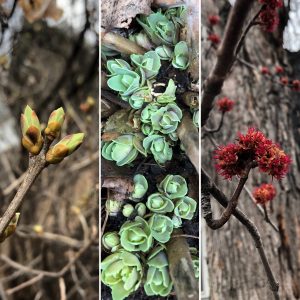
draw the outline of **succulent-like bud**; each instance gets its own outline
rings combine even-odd
[[[187,196],[183,197],[183,198],[176,200],[174,211],[175,215],[183,219],[186,219],[191,220],[193,217],[197,207],[197,202],[193,199]]]
[[[147,52],[143,55],[135,54],[131,54],[130,58],[132,62],[136,65],[142,79],[142,81],[141,85],[143,85],[145,81],[154,78],[158,73],[161,66],[160,58],[156,52],[154,51],[150,51],[148,52]]]
[[[148,223],[141,217],[137,216],[134,221],[126,221],[122,226],[119,233],[121,237],[121,244],[124,249],[128,251],[138,251],[147,252],[151,247],[153,243],[153,239],[151,233]]]
[[[142,110],[141,115],[141,122],[145,124],[151,124],[151,118],[153,114],[159,110],[159,105],[158,105],[154,103],[150,103]]]
[[[151,124],[148,124],[144,123],[146,124],[142,124],[141,130],[143,134],[147,136],[150,135],[157,133],[153,128]]]
[[[20,214],[21,213],[15,213],[15,215],[12,219],[8,225],[5,229],[3,233],[3,234],[0,235],[0,243],[4,241],[7,238],[13,234],[16,230]]]
[[[169,241],[174,228],[172,220],[167,216],[160,214],[154,213],[150,218],[148,222],[151,232],[152,235],[154,239],[161,243],[165,243]]]
[[[53,147],[51,147],[48,151],[46,155],[46,160],[48,163],[55,164],[60,162],[66,157],[70,155],[76,150],[79,148],[83,141],[84,137],[84,133],[78,133],[76,134],[72,134],[65,137],[58,143]]]
[[[137,90],[130,96],[128,101],[132,108],[136,109],[140,109],[146,101],[147,102],[151,102],[152,100],[152,96],[151,91],[149,87],[142,87],[144,88],[140,88]]]
[[[174,132],[177,128],[179,123],[182,118],[182,112],[180,108],[174,103],[170,103],[165,106],[160,108],[154,113],[153,113],[151,117],[151,121],[153,129],[158,131],[164,134],[168,134]]]
[[[164,250],[164,247],[160,245],[153,249],[147,259],[148,270],[147,273],[146,281],[144,285],[144,289],[147,296],[152,296],[157,295],[165,297],[171,292],[173,284],[169,274],[169,270],[168,265],[169,267],[167,256]]]
[[[60,107],[52,112],[50,115],[47,126],[44,132],[47,137],[51,140],[53,140],[58,137],[61,131],[62,126],[65,118],[65,113],[62,107]]]
[[[121,73],[126,71],[127,70],[132,71],[130,64],[125,61],[126,60],[120,59],[113,59],[115,60],[111,60],[107,61],[107,68],[110,73],[111,76],[118,75]]]
[[[137,203],[135,207],[135,209],[137,212],[137,213],[140,217],[144,217],[146,213],[146,205],[144,203],[140,202],[141,203]]]
[[[161,193],[165,194],[168,198],[173,199],[181,198],[185,196],[187,194],[188,190],[186,181],[182,176],[178,175],[167,175],[162,182],[158,185],[158,189]]]
[[[105,249],[110,250],[108,251],[114,252],[118,250],[120,245],[120,238],[118,234],[118,232],[114,231],[112,232],[106,232],[102,237],[102,243]]]
[[[174,204],[173,203],[170,199],[159,193],[154,193],[149,196],[146,204],[149,210],[156,213],[165,213],[172,212],[174,208]]]
[[[173,80],[171,78],[168,82],[167,88],[166,88],[165,92],[157,97],[156,101],[161,104],[165,104],[167,103],[174,102],[176,99],[175,93],[176,91],[176,86]]]
[[[134,185],[134,189],[131,195],[130,199],[138,201],[145,195],[148,189],[148,183],[146,179],[143,175],[139,174],[136,174],[133,179]]]
[[[22,135],[23,135],[22,139],[22,143],[23,145],[31,154],[36,155],[41,151],[43,144],[43,138],[41,134],[41,128],[39,120],[35,112],[27,105],[25,109],[24,114],[21,114],[21,121]]]
[[[135,160],[139,152],[146,156],[146,153],[143,147],[140,139],[138,136],[127,134],[128,135],[123,135],[110,142],[103,143],[102,151],[102,155],[105,159],[116,162],[117,166],[122,166],[130,163]]]
[[[173,21],[174,25],[175,24],[177,28],[179,26],[177,25],[184,26],[187,16],[187,10],[186,6],[180,6],[176,8],[170,8],[166,10],[165,15],[168,19]]]
[[[193,113],[193,122],[196,127],[199,128],[199,124],[200,118],[199,113],[199,109],[196,109]]]
[[[189,52],[187,44],[185,41],[179,41],[181,42],[177,43],[174,49],[174,56],[172,62],[173,67],[182,70],[186,70],[189,65]]]
[[[116,216],[118,212],[120,212],[123,205],[123,202],[118,200],[108,199],[105,204],[106,210],[110,216]]]
[[[164,45],[157,47],[155,50],[156,54],[157,53],[161,60],[165,60],[169,61],[172,60],[173,54],[173,52],[171,48],[165,45]]]
[[[142,26],[146,33],[154,44],[159,45],[163,44],[168,45],[173,45],[177,43],[178,37],[178,33],[175,26],[173,22],[171,21],[164,15],[160,12],[156,12],[149,15],[148,16],[144,15],[137,19],[138,23]]]
[[[110,255],[104,259],[101,263],[101,279],[103,283],[111,288],[112,292],[112,300],[123,300],[139,288],[143,275],[143,271],[142,266],[137,256],[133,254],[122,249]]]
[[[133,213],[134,209],[134,207],[130,204],[125,204],[122,210],[122,214],[126,217],[128,218]]]
[[[145,149],[148,153],[152,153],[156,162],[159,164],[163,164],[167,161],[171,160],[172,158],[173,153],[172,149],[169,144],[163,136],[157,135],[154,134],[145,138],[143,141],[143,145]]]
[[[173,215],[172,220],[174,228],[180,228],[182,225],[182,219],[179,217],[175,215]]]

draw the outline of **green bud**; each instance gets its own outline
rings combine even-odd
[[[147,16],[144,15],[137,19],[138,23],[142,26],[146,33],[154,44],[159,45],[163,44],[168,45],[172,45],[176,44],[178,38],[178,34],[175,26],[173,22],[168,20],[169,19],[160,12],[156,12],[151,14]]]
[[[31,154],[36,155],[41,151],[43,144],[43,138],[41,134],[41,128],[39,120],[35,112],[27,105],[25,109],[24,114],[21,114],[21,123],[22,135],[23,135],[22,139],[22,143],[23,145]]]
[[[15,213],[15,215],[12,219],[8,225],[5,229],[4,231],[0,236],[0,243],[1,243],[7,238],[13,234],[16,230],[18,222],[20,215],[20,213]]]
[[[51,147],[48,151],[46,155],[46,160],[48,163],[55,164],[60,162],[66,157],[70,155],[79,148],[83,141],[84,137],[84,133],[79,133],[75,134],[72,134],[65,137],[58,143],[53,147]]]
[[[115,231],[113,232],[106,232],[102,237],[102,243],[105,249],[110,250],[108,251],[114,252],[119,249],[120,243],[120,238],[117,232]]]
[[[171,140],[175,142],[178,141],[178,137],[177,132],[172,132],[168,134],[168,136]]]
[[[171,160],[172,158],[173,153],[172,149],[169,144],[166,140],[165,137],[158,135],[153,135],[146,137],[143,141],[143,146],[148,153],[152,153],[156,162],[159,164],[163,164],[167,161]]]
[[[137,203],[135,207],[135,209],[140,217],[144,217],[146,213],[146,205],[144,203],[140,202],[141,203]]]
[[[132,71],[130,64],[125,61],[126,60],[118,59],[113,59],[115,60],[111,60],[107,61],[107,68],[110,73],[111,76],[116,75],[118,75],[122,73],[126,73],[126,71]]]
[[[179,217],[175,215],[173,215],[172,220],[174,228],[180,228],[182,225],[182,219]]]
[[[135,54],[131,54],[130,58],[133,63],[137,66],[137,69],[141,75],[142,81],[141,85],[143,85],[146,80],[153,79],[158,73],[161,66],[160,58],[159,57],[155,51],[150,51],[148,52],[147,52],[143,55]]]
[[[159,193],[154,193],[149,196],[146,204],[149,210],[156,213],[161,213],[166,214],[164,213],[172,212],[174,208],[174,204],[173,203],[170,199]]]
[[[60,107],[60,108],[53,111],[50,115],[47,126],[44,132],[45,132],[45,135],[51,140],[53,140],[58,137],[61,131],[62,126],[64,122],[65,117],[65,113],[62,107]]]
[[[166,253],[165,253],[164,249],[161,245],[153,249],[151,253],[147,259],[147,263],[148,267],[146,281],[144,285],[144,289],[147,296],[151,296],[158,295],[164,297],[168,296],[172,289],[173,284],[169,274],[169,266]]]
[[[186,219],[191,220],[193,217],[197,207],[197,202],[193,199],[187,196],[183,197],[183,198],[176,200],[174,211],[175,215],[184,219]]]
[[[161,243],[165,243],[169,241],[171,237],[171,235],[173,231],[173,223],[171,219],[165,215],[159,214],[154,213],[150,218],[148,222],[151,232],[152,235],[154,239]]]
[[[168,198],[172,199],[181,198],[185,196],[187,194],[188,190],[186,181],[182,176],[178,175],[167,175],[162,182],[158,185],[158,189],[161,193],[165,194]]]
[[[125,217],[130,217],[130,216],[133,212],[134,211],[134,207],[130,204],[125,204],[123,208],[122,213]]]
[[[121,210],[123,203],[123,202],[118,200],[108,199],[105,204],[106,210],[110,216],[116,216],[119,211]]]
[[[173,80],[171,78],[168,82],[167,88],[166,88],[165,92],[157,97],[156,101],[161,104],[165,104],[167,103],[174,102],[176,99],[175,93],[176,91],[176,86]]]
[[[151,233],[148,223],[141,217],[137,216],[134,221],[128,221],[123,224],[121,228],[119,233],[121,237],[121,244],[124,249],[128,251],[138,251],[147,252],[151,248],[153,243],[153,239]]]
[[[159,106],[158,105],[154,103],[150,103],[142,110],[141,115],[141,122],[146,124],[150,124],[152,123],[151,120],[152,115],[159,110]]]
[[[165,60],[169,61],[172,60],[173,54],[173,52],[171,48],[167,46],[163,45],[158,47],[155,49],[156,54],[157,53],[161,60]]]
[[[134,185],[134,189],[131,195],[130,199],[135,200],[143,198],[143,197],[146,193],[148,189],[148,183],[146,179],[143,175],[139,174],[136,174],[133,179]]]
[[[112,300],[123,300],[139,288],[143,275],[143,271],[142,266],[137,256],[122,249],[121,249],[116,252],[110,255],[104,259],[101,263],[101,279],[103,283],[111,288],[112,292]]]
[[[199,121],[200,117],[199,116],[199,109],[196,109],[193,114],[193,122],[196,127],[199,128]]]
[[[172,62],[173,67],[181,70],[185,70],[188,68],[189,64],[189,53],[187,43],[184,41],[179,41],[181,42],[177,43],[174,49],[174,56]]]
[[[142,124],[141,129],[142,133],[147,136],[150,135],[156,134],[157,133],[153,128],[151,124]]]
[[[139,152],[145,156],[147,155],[142,145],[140,138],[134,135],[128,134],[127,135],[123,135],[110,142],[103,143],[102,151],[102,155],[105,159],[116,162],[117,166],[122,166],[130,163],[135,160]]]
[[[177,128],[179,123],[182,118],[182,112],[180,108],[174,103],[170,103],[165,106],[160,108],[155,112],[153,113],[151,117],[151,121],[153,129],[158,131],[164,134],[168,134],[174,132]]]
[[[144,87],[137,90],[130,96],[128,101],[132,108],[136,109],[140,109],[146,101],[147,102],[151,102],[152,100],[152,96],[151,91],[148,87]]]
[[[184,26],[186,21],[187,15],[187,10],[186,6],[179,6],[181,7],[174,8],[170,8],[165,12],[165,16],[170,20],[172,20],[176,27],[180,26]]]
[[[107,57],[111,57],[115,56],[119,54],[119,52],[109,48],[110,47],[104,46],[106,45],[101,44],[101,56],[102,60],[107,61]]]

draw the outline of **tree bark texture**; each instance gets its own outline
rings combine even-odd
[[[273,82],[259,72],[259,66],[268,66],[274,73],[275,65],[282,65],[289,73],[290,78],[296,79],[300,78],[300,57],[288,55],[282,48],[281,33],[266,34],[257,26],[252,28],[247,36],[239,57],[257,68],[254,69],[238,61],[234,63],[231,73],[225,82],[220,96],[227,96],[235,101],[234,109],[225,115],[223,129],[213,135],[216,143],[221,145],[234,141],[238,132],[246,133],[248,127],[255,127],[263,132],[269,138],[279,143],[292,159],[292,163],[288,174],[281,182],[261,173],[256,169],[252,171],[246,184],[250,191],[262,183],[273,183],[277,190],[277,196],[268,206],[269,216],[279,229],[279,234],[269,225],[244,189],[241,194],[239,201],[238,208],[247,214],[257,227],[261,235],[266,254],[276,278],[279,282],[280,287],[279,291],[280,299],[300,299],[300,184],[299,180],[300,176],[299,146],[300,142],[300,114],[299,93]],[[247,231],[233,216],[221,229],[214,231],[206,227],[210,293],[212,300],[234,299],[243,300],[258,300],[273,299],[260,259],[254,244]],[[230,5],[211,0],[202,4],[202,80],[206,79],[216,58],[216,52],[213,48],[206,54],[211,45],[204,39],[208,33],[206,25],[207,16],[221,12],[221,23],[226,20]],[[228,198],[233,192],[238,183],[237,178],[230,181],[225,180],[215,172],[213,157],[214,145],[206,137],[202,142],[202,166]],[[214,107],[206,127],[214,128],[220,123],[221,113]],[[212,198],[212,208],[214,214],[217,218],[223,210]],[[214,30],[221,35],[225,24],[222,23]],[[255,6],[249,17],[254,15],[259,7]]]

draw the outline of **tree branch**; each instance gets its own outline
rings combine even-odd
[[[279,284],[276,280],[269,263],[265,253],[260,234],[257,228],[251,220],[242,211],[235,207],[233,214],[237,219],[241,223],[245,226],[248,231],[253,239],[256,247],[257,248],[270,285],[270,288],[274,295],[274,299],[279,300],[279,296],[278,292],[279,288]],[[203,170],[201,170],[202,182],[206,183],[202,189],[202,193],[204,191],[206,195],[209,194],[213,196],[222,206],[226,208],[228,206],[229,202],[227,198],[224,194],[211,180],[208,174]]]
[[[202,96],[201,113],[201,126],[205,125],[209,116],[210,111],[212,110],[214,98],[220,93],[224,82],[232,66],[235,59],[235,51],[238,44],[242,35],[242,29],[245,22],[247,16],[254,2],[253,0],[236,0],[235,4],[231,10],[230,15],[225,28],[224,37],[220,46],[218,50],[218,55],[217,60],[210,74],[204,83],[204,88]]]

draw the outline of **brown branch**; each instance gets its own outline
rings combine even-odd
[[[6,290],[7,295],[12,295],[12,294],[17,292],[40,281],[44,276],[43,274],[40,274],[36,276],[10,289]]]
[[[196,169],[199,174],[199,134],[197,129],[194,125],[188,112],[184,112],[183,118],[179,126],[177,131],[178,135],[179,138],[184,147],[186,154]]]
[[[219,124],[216,128],[212,129],[204,127],[204,132],[207,133],[212,133],[210,134],[214,133],[219,132],[223,125],[224,117],[225,113],[223,112],[222,112],[221,119]]]
[[[135,54],[144,54],[147,50],[141,47],[134,42],[121,36],[121,35],[111,32],[102,32],[101,35],[101,43],[109,48],[117,51],[121,53],[126,55]]]
[[[175,290],[176,294],[176,299],[180,300],[184,300],[188,299],[193,300],[199,300],[199,282],[195,277],[192,260],[188,244],[185,238],[181,236],[182,237],[171,238],[171,240],[167,244],[167,253],[169,264],[169,269],[171,278],[174,285]],[[176,228],[173,232],[172,237],[175,235],[177,236],[182,234],[182,230]]]
[[[257,248],[264,268],[270,285],[270,288],[274,295],[274,299],[279,300],[279,296],[278,292],[279,288],[279,284],[276,280],[269,263],[265,253],[260,234],[257,228],[247,215],[245,215],[242,211],[237,208],[234,209],[233,214],[237,219],[240,222],[244,225],[250,234],[254,241],[256,248]],[[204,191],[206,195],[208,193],[211,195],[225,208],[228,206],[229,202],[227,198],[223,192],[212,182],[210,178],[204,170],[201,171],[202,182],[204,185],[202,189],[202,194]]]
[[[201,113],[201,126],[205,125],[209,116],[211,110],[212,110],[214,98],[220,93],[224,82],[234,62],[236,48],[242,35],[242,29],[248,14],[254,2],[253,0],[236,0],[235,4],[231,10],[230,15],[225,28],[224,37],[218,51],[218,55],[217,60],[210,74],[204,83],[204,88],[202,96]]]

